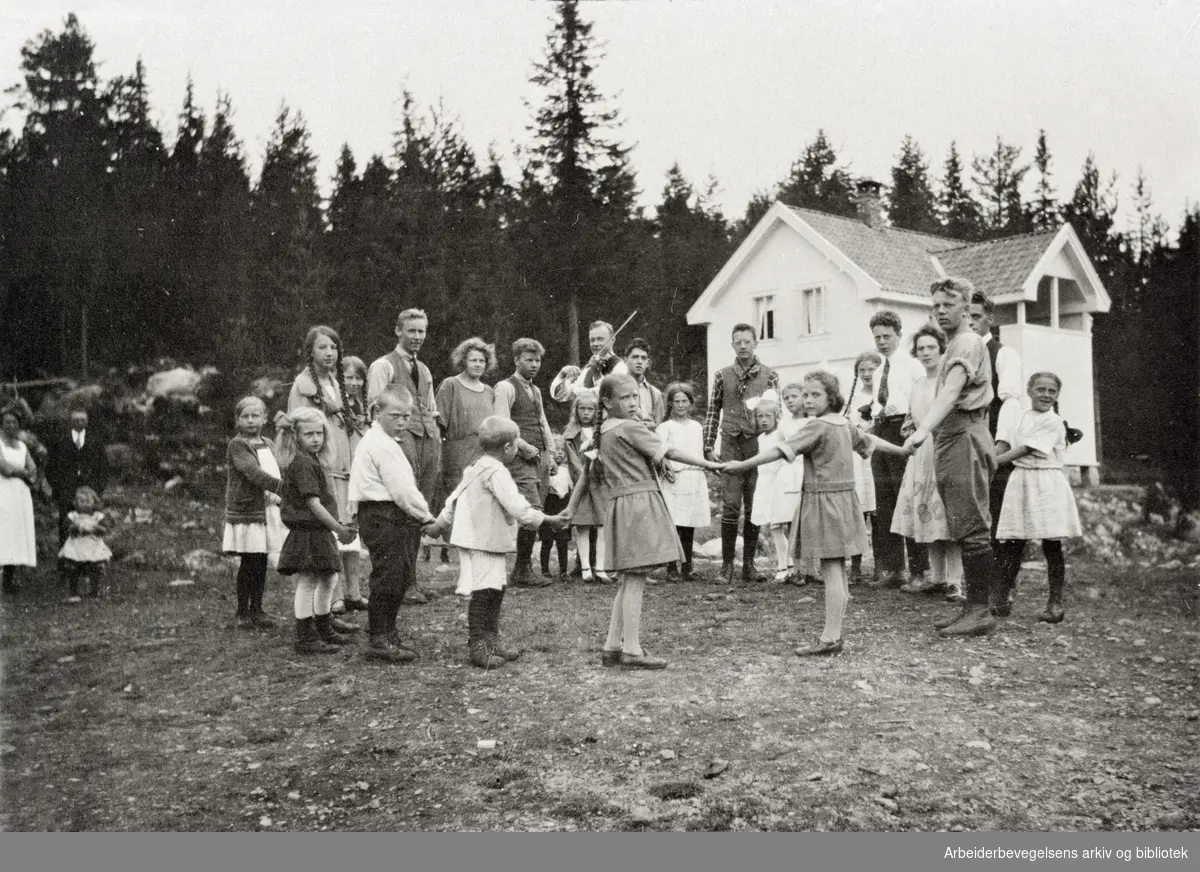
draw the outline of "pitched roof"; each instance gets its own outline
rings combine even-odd
[[[809,209],[787,206],[790,210],[878,282],[884,291],[925,298],[932,282],[947,275],[958,275],[969,279],[979,289],[990,295],[1010,293],[1019,290],[1055,236],[1053,231],[1032,233],[977,243],[888,227],[872,228],[857,218],[837,216]]]
[[[977,289],[990,296],[1014,293],[1020,290],[1056,235],[1056,231],[1041,231],[997,239],[940,252],[936,255],[948,274],[960,275],[970,279]]]

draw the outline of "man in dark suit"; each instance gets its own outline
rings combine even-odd
[[[71,410],[69,430],[50,441],[47,474],[59,515],[59,545],[65,542],[68,526],[67,513],[73,510],[76,488],[88,485],[101,495],[109,479],[109,469],[105,447],[96,434],[88,429],[88,414],[85,409],[77,408]]]

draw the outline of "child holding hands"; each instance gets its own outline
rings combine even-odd
[[[505,647],[500,640],[499,617],[507,583],[505,555],[516,550],[517,528],[564,530],[570,525],[564,514],[547,516],[521,495],[507,466],[517,454],[520,429],[510,420],[494,415],[481,421],[479,432],[480,446],[484,454],[466,469],[458,486],[447,498],[443,509],[437,520],[425,526],[424,534],[434,537],[449,533],[449,542],[459,549],[460,577],[456,593],[471,597],[468,608],[469,660],[474,666],[487,669],[496,668],[519,657],[519,651]]]
[[[819,369],[807,374],[802,381],[802,403],[812,420],[794,435],[752,458],[730,464],[727,471],[736,474],[783,458],[792,462],[799,454],[804,456],[804,482],[799,514],[799,531],[794,531],[793,540],[797,543],[795,556],[802,564],[818,558],[825,587],[825,625],[819,641],[814,645],[794,649],[797,656],[826,655],[843,650],[842,623],[849,598],[844,562],[846,557],[862,553],[866,544],[866,530],[854,486],[852,451],[868,456],[872,447],[905,456],[905,449],[864,434],[840,414],[845,405],[836,376]]]
[[[702,469],[669,460],[665,465],[668,472],[661,484],[662,493],[682,545],[684,561],[676,576],[683,581],[701,581],[701,577],[693,568],[693,549],[695,528],[711,525],[711,511],[707,477]],[[696,456],[703,456],[703,427],[690,416],[695,403],[695,389],[688,383],[675,382],[669,385],[663,395],[670,416],[658,426],[656,432],[666,443],[669,448],[676,448]],[[668,566],[668,578],[674,578],[675,563]]]
[[[566,514],[570,517],[588,489],[603,486],[605,495],[603,525],[608,533],[605,566],[617,570],[619,586],[612,607],[608,637],[601,654],[601,665],[635,669],[664,669],[668,662],[646,655],[640,644],[640,622],[646,577],[654,567],[683,559],[682,549],[653,468],[665,458],[716,471],[725,466],[668,446],[638,418],[638,384],[630,375],[608,375],[602,380],[598,394],[603,412],[598,416],[594,439],[597,452],[574,491]]]
[[[350,639],[333,628],[330,615],[334,580],[341,566],[337,542],[350,543],[357,532],[337,519],[338,506],[322,465],[322,458],[328,456],[330,427],[324,414],[312,407],[295,409],[290,416],[290,428],[284,429],[281,451],[284,466],[281,488],[281,515],[288,532],[280,553],[278,568],[279,574],[295,576],[296,652],[302,654],[331,653]]]

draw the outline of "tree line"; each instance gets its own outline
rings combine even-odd
[[[437,376],[448,371],[448,351],[463,337],[480,334],[503,348],[520,334],[542,339],[551,362],[579,360],[580,337],[591,319],[641,311],[632,331],[652,343],[657,375],[705,379],[704,331],[685,325],[686,310],[773,201],[852,216],[854,176],[820,129],[773,190],[756,193],[740,218],[727,218],[715,204],[719,181],[691,182],[677,165],[669,170],[654,208],[643,210],[630,147],[620,141],[620,115],[593,82],[602,53],[575,0],[558,0],[531,76],[541,100],[529,108],[529,142],[517,149],[515,175],[506,175],[498,152],[477,153],[449,109],[405,92],[390,152],[361,160],[344,144],[326,201],[303,113],[284,103],[277,112],[257,178],[252,178],[230,94],[221,92],[207,111],[189,85],[173,131],[163,132],[152,119],[148,73],[139,60],[131,74],[99,79],[94,45],[76,16],[30,39],[21,51],[21,81],[8,91],[24,125],[0,131],[0,328],[4,379],[100,371],[166,356],[248,373],[269,364],[292,364],[307,325],[326,322],[340,331],[348,349],[372,356],[390,346],[397,308],[419,304],[431,317],[426,355]],[[1113,299],[1113,312],[1096,320],[1094,336],[1106,458],[1147,453],[1163,464],[1183,462],[1200,427],[1197,309],[1200,266],[1200,209],[1189,207],[1175,234],[1154,207],[1149,182],[1140,171],[1132,182],[1129,226],[1117,227],[1118,181],[1089,155],[1068,197],[1059,197],[1047,136],[1039,130],[1031,160],[1020,146],[997,137],[993,148],[967,158],[954,142],[937,170],[910,135],[900,143],[885,205],[893,226],[970,241],[1074,224]]]

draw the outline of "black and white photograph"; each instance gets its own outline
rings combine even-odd
[[[1080,834],[1122,835],[1106,862],[1137,846],[1139,868],[1185,869],[1200,826],[1200,9],[1197,0],[926,0],[405,0],[161,0],[6,0],[0,19],[0,825],[5,833],[735,833],[941,834],[919,868],[961,868],[998,843],[1095,871]]]

